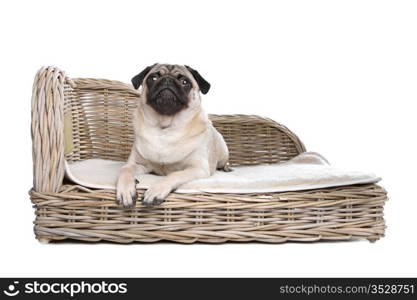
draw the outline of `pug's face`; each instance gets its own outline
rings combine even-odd
[[[148,67],[132,79],[132,83],[136,89],[143,85],[142,92],[146,100],[146,104],[150,106],[157,112],[162,115],[172,116],[184,109],[186,109],[193,100],[193,94],[201,90],[203,94],[208,92],[210,85],[207,81],[205,81],[197,71],[187,66],[162,64],[157,64]]]
[[[145,80],[146,90],[146,103],[151,106],[154,110],[163,115],[173,115],[177,113],[188,106],[190,99],[189,95],[194,86],[189,72],[184,68],[174,65],[163,65],[155,68],[148,74]]]

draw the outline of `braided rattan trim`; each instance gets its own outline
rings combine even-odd
[[[67,81],[73,89],[82,89],[105,90],[103,89],[112,90],[116,90],[130,93],[137,96],[140,96],[140,92],[132,87],[131,85],[119,81],[113,80],[104,79],[88,78],[72,78]]]
[[[54,67],[44,67],[39,70],[34,81],[32,95],[32,122],[31,129],[34,172],[33,176],[34,180],[33,185],[35,190],[47,192],[48,191],[57,192],[61,186],[64,174],[64,148],[63,125],[63,113],[64,95],[63,86],[65,79],[65,73]]]

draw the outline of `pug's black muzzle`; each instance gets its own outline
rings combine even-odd
[[[154,110],[163,115],[173,115],[177,113],[185,107],[186,107],[188,102],[187,95],[183,93],[182,89],[176,84],[175,79],[168,76],[159,79],[157,83],[153,87],[149,89],[147,98],[147,102]]]

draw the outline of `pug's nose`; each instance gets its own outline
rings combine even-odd
[[[163,77],[161,80],[163,85],[165,86],[169,86],[170,85],[173,83],[173,78],[169,77]]]

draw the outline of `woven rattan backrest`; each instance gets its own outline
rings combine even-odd
[[[99,158],[117,160],[126,160],[130,152],[133,141],[132,114],[137,102],[138,96],[135,91],[120,83],[94,79],[74,79],[72,86],[67,85],[64,94],[65,99],[64,116],[70,116],[72,125],[72,137],[73,151],[66,155],[66,159],[72,161],[94,158]]]
[[[79,79],[68,79],[64,91],[65,102],[64,107],[64,115],[71,127],[71,148],[66,155],[66,159],[70,161],[93,158],[98,158],[118,160],[126,160],[130,152],[133,141],[132,114],[138,99],[137,91],[120,82],[96,79]],[[263,163],[271,163],[285,161],[304,151],[304,147],[297,137],[285,127],[271,120],[251,115],[210,115],[214,125],[224,137],[228,145],[230,153],[230,164],[235,165],[247,165]]]

